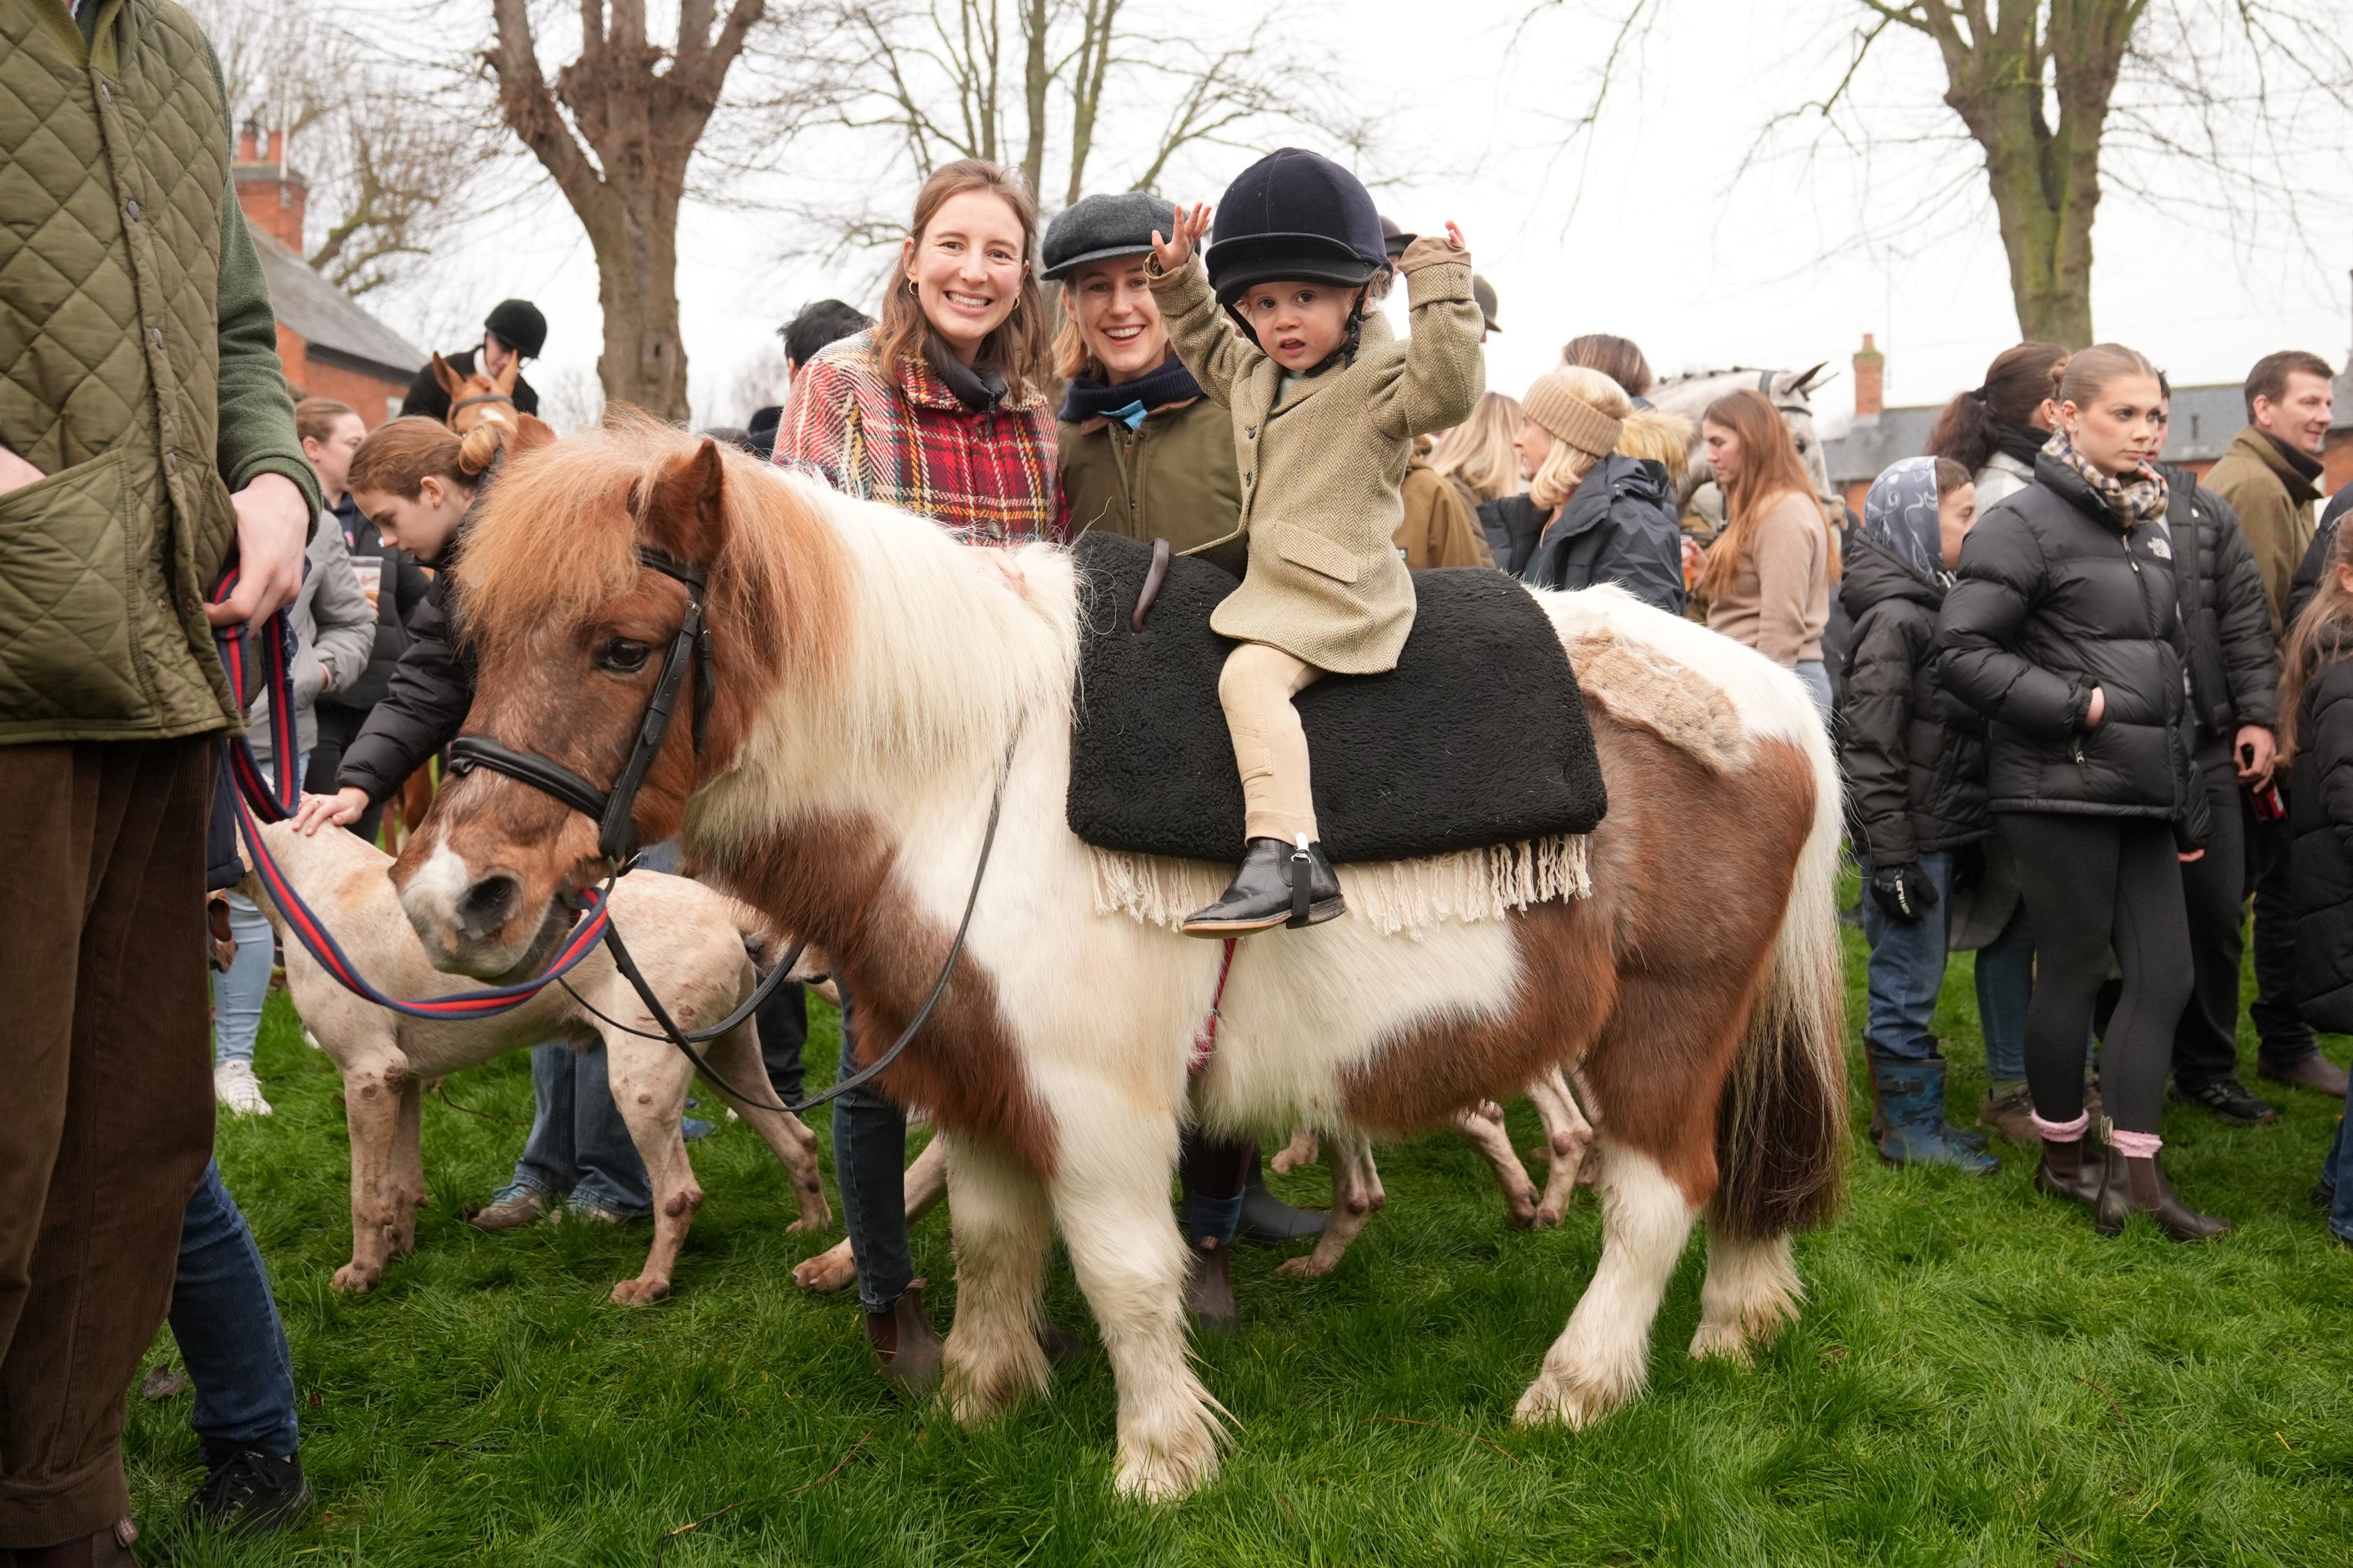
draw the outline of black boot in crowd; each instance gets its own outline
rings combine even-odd
[[[2113,1237],[2122,1234],[2132,1213],[2147,1215],[2175,1241],[2207,1240],[2234,1229],[2229,1219],[2198,1213],[2181,1201],[2164,1174],[2158,1157],[2130,1157],[2111,1146],[2106,1151],[2104,1176],[2096,1205],[2095,1226],[2102,1235]]]

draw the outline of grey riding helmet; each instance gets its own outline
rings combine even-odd
[[[1088,195],[1058,214],[1049,225],[1041,247],[1044,280],[1061,280],[1079,266],[1153,252],[1152,235],[1156,231],[1165,242],[1173,237],[1176,212],[1171,202],[1147,193],[1133,192]]]

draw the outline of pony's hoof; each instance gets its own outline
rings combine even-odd
[[[858,1274],[849,1245],[846,1240],[827,1252],[804,1261],[794,1268],[792,1277],[797,1286],[812,1293],[829,1293],[838,1291],[855,1282]]]
[[[372,1290],[381,1279],[381,1268],[364,1267],[355,1263],[346,1265],[337,1269],[332,1279],[332,1288],[341,1293],[366,1293]]]
[[[620,1281],[613,1288],[610,1298],[611,1304],[626,1306],[649,1305],[668,1298],[670,1290],[670,1280],[638,1279]]]
[[[1525,1426],[1556,1422],[1574,1431],[1588,1428],[1626,1402],[1631,1391],[1615,1393],[1547,1372],[1539,1376],[1519,1401],[1514,1415],[1514,1423]]]
[[[1562,1223],[1564,1215],[1561,1210],[1548,1205],[1539,1205],[1535,1212],[1533,1228],[1539,1230],[1556,1227]]]
[[[1508,1222],[1515,1228],[1530,1231],[1545,1225],[1534,1192],[1507,1194]]]
[[[828,1229],[830,1226],[830,1215],[813,1215],[797,1218],[786,1227],[787,1234],[805,1234]]]
[[[1173,1503],[1199,1489],[1214,1478],[1218,1468],[1215,1441],[1205,1430],[1197,1440],[1181,1448],[1134,1452],[1123,1446],[1114,1477],[1114,1489],[1121,1496],[1149,1504]]]
[[[1694,1360],[1720,1359],[1744,1366],[1753,1364],[1752,1349],[1748,1336],[1738,1322],[1714,1323],[1704,1321],[1699,1324],[1688,1352]]]
[[[1275,1271],[1279,1276],[1293,1278],[1317,1278],[1328,1273],[1334,1265],[1333,1261],[1321,1261],[1314,1252],[1307,1255],[1286,1260],[1278,1266]]]

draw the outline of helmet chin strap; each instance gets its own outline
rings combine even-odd
[[[1346,323],[1346,334],[1342,345],[1300,374],[1312,376],[1322,373],[1336,360],[1341,361],[1344,369],[1351,366],[1361,346],[1361,334],[1369,287],[1369,281],[1356,289]],[[1264,346],[1241,311],[1230,302],[1225,308],[1227,314],[1251,344],[1263,350]]]

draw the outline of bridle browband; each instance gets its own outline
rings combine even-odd
[[[689,606],[665,653],[662,669],[649,700],[631,752],[609,790],[601,790],[575,772],[539,753],[522,751],[481,735],[462,735],[448,746],[449,770],[459,776],[479,767],[500,773],[539,789],[599,824],[598,853],[617,865],[627,861],[638,847],[632,818],[636,799],[662,745],[691,662],[696,677],[691,742],[698,757],[704,747],[715,689],[712,668],[712,649],[704,606],[706,578],[702,569],[645,546],[637,552],[640,564],[666,574],[686,587]]]
[[[448,413],[449,417],[464,408],[485,404],[502,404],[512,406],[515,406],[515,401],[512,395],[503,393],[492,392],[470,396],[452,402]]]

